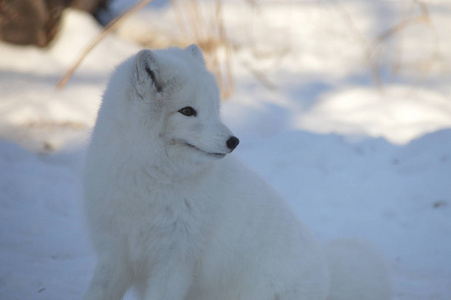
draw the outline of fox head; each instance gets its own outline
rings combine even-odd
[[[198,46],[192,45],[184,49],[172,48],[164,50],[143,50],[117,68],[107,87],[97,123],[108,123],[110,127],[108,131],[111,138],[118,141],[120,147],[131,148],[126,151],[143,157],[154,156],[150,159],[164,160],[175,168],[183,164],[192,163],[201,164],[219,159],[232,152],[240,142],[220,120],[220,101],[219,92],[214,76],[207,71],[202,53]]]

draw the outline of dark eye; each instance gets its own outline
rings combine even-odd
[[[186,116],[196,116],[197,114],[196,110],[193,108],[189,106],[187,107],[185,107],[179,110],[178,112]]]

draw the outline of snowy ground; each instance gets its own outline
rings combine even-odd
[[[304,222],[311,227],[321,240],[344,237],[357,237],[369,240],[385,254],[391,265],[396,300],[451,299],[451,84],[451,4],[444,0],[426,2],[431,22],[414,24],[377,46],[370,42],[410,14],[420,15],[422,10],[411,1],[349,1],[265,2],[255,9],[240,1],[230,1],[223,9],[229,37],[237,46],[233,58],[237,93],[223,104],[223,119],[242,141],[235,153],[283,195]],[[95,49],[63,90],[57,91],[53,85],[85,43],[100,30],[88,15],[72,12],[65,17],[62,34],[49,50],[41,50],[31,47],[17,47],[0,43],[0,299],[80,299],[88,284],[96,260],[83,224],[80,178],[85,146],[107,78],[114,65],[138,50],[138,46],[118,36],[110,36]],[[138,14],[121,29],[120,36],[130,36],[139,29],[157,27],[169,35],[177,35],[174,17],[164,4]],[[267,90],[249,73],[249,66],[265,75],[277,89]],[[378,77],[371,76],[376,64]],[[115,1],[118,8],[127,1]]]

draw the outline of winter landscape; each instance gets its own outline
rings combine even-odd
[[[360,238],[371,242],[385,255],[392,271],[394,298],[404,300],[451,299],[451,118],[451,4],[448,0],[415,1],[349,0],[333,1],[234,1],[223,2],[221,9],[230,53],[218,46],[218,58],[227,58],[234,78],[234,93],[223,102],[222,115],[224,121],[240,139],[241,143],[233,154],[264,178],[283,196],[302,221],[307,224],[322,241],[338,238]],[[143,36],[152,35],[155,44],[166,47],[174,41],[185,46],[197,41],[192,30],[181,30],[174,8],[163,1],[157,1],[134,15],[89,54],[64,88],[56,90],[56,83],[86,44],[100,33],[101,28],[89,14],[73,10],[66,10],[58,37],[48,48],[22,47],[0,42],[0,299],[10,300],[47,299],[81,299],[92,275],[96,260],[83,220],[81,177],[86,146],[108,76],[117,64],[143,47],[136,42]],[[215,2],[202,0],[200,5],[205,13],[219,8]],[[131,4],[131,0],[115,0],[112,8],[119,11]],[[126,299],[135,299],[134,294],[128,293]],[[207,34],[200,30],[196,38]]]

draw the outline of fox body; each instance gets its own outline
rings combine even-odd
[[[121,299],[128,289],[134,285],[142,299],[152,300],[171,299],[177,300],[238,299],[246,300],[337,299],[330,290],[329,274],[328,257],[310,231],[302,224],[285,203],[265,182],[229,155],[240,142],[220,119],[219,94],[215,79],[206,69],[201,50],[194,44],[185,49],[143,50],[120,65],[113,74],[105,92],[86,158],[84,182],[86,214],[93,244],[98,253],[98,264],[84,299]],[[342,298],[347,300],[384,299],[379,292],[378,298]],[[368,289],[363,295],[372,294]]]

